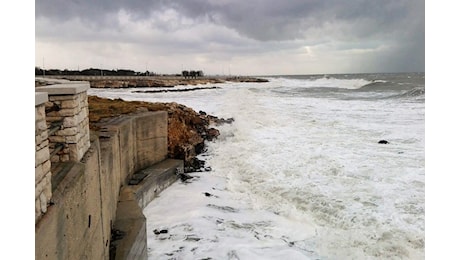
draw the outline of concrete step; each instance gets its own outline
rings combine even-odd
[[[183,171],[183,160],[166,159],[166,160],[146,168],[134,174],[132,180],[132,185],[125,186],[121,190],[117,209],[115,222],[112,231],[112,236],[110,252],[110,259],[146,259],[147,253],[146,219],[142,211],[158,194],[177,180]]]

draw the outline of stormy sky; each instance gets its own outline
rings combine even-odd
[[[40,67],[62,69],[102,68],[107,69],[129,69],[169,74],[191,69],[203,70],[205,74],[260,75],[387,72],[425,72],[425,4],[423,0],[287,0],[130,0],[41,0],[35,2],[35,66]]]

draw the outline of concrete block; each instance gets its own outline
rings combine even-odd
[[[117,218],[114,225],[114,229],[124,232],[124,236],[121,240],[112,241],[112,246],[114,246],[116,250],[112,254],[116,260],[135,259],[147,259],[147,251],[137,250],[137,249],[146,247],[146,220],[135,199],[130,201],[123,201],[118,203],[117,210]]]
[[[137,141],[137,169],[140,170],[144,168],[154,164],[162,161],[167,158],[168,146],[166,137],[162,137],[158,138],[155,138],[140,140]]]
[[[41,92],[37,93],[36,91],[35,96],[35,106],[38,106],[43,104],[48,101],[48,94],[46,93]]]

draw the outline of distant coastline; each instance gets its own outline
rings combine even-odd
[[[74,81],[89,81],[92,88],[132,88],[155,87],[171,87],[187,85],[216,84],[228,82],[268,82],[268,80],[262,78],[243,76],[205,76],[193,78],[186,78],[182,76],[103,76],[95,76],[73,75],[50,75],[45,77],[48,79],[58,79],[56,80],[64,79]],[[38,76],[37,84],[41,84]]]

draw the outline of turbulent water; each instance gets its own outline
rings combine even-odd
[[[177,93],[134,93],[135,89],[91,89],[89,94],[105,97],[156,102],[178,102],[220,117],[234,117],[235,123],[218,127],[221,133],[218,140],[207,144],[208,151],[200,157],[212,168],[211,172],[193,173],[189,183],[177,182],[163,192],[143,210],[147,220],[148,249],[149,259],[421,259],[425,258],[425,97],[424,74],[409,74],[370,74],[267,77],[269,83],[229,83],[215,85],[221,88]],[[379,140],[387,140],[389,144],[379,144]]]

